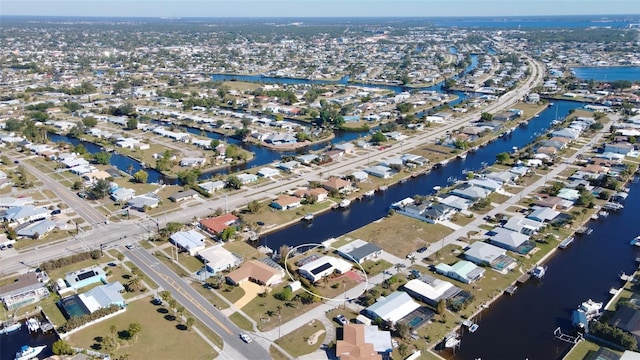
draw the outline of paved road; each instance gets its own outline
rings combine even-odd
[[[446,132],[478,119],[480,112],[496,112],[509,107],[523,97],[542,80],[544,73],[543,65],[528,58],[532,74],[522,87],[508,93],[483,109],[465,115],[459,119],[405,140],[403,145],[395,145],[383,151],[371,149],[362,154],[320,167],[315,167],[298,177],[246,188],[245,191],[203,202],[201,205],[191,207],[146,221],[118,223],[102,225],[94,233],[81,234],[74,240],[39,248],[37,256],[33,251],[23,253],[11,252],[1,254],[0,273],[15,272],[25,272],[39,260],[42,261],[54,258],[89,247],[96,248],[101,244],[122,244],[148,237],[149,232],[154,226],[162,227],[168,222],[190,222],[193,218],[212,213],[214,209],[221,208],[235,209],[245,206],[249,201],[276,197],[283,190],[306,185],[311,181],[332,175],[341,175],[348,171],[353,171],[369,163],[377,162],[385,158],[398,156],[405,151],[443,136]],[[101,224],[105,218],[83,200],[33,167],[27,168],[46,184],[72,208],[92,224]]]
[[[206,299],[195,290],[184,280],[169,268],[158,260],[145,249],[139,247],[123,252],[131,261],[156,283],[165,290],[169,290],[176,301],[203,323],[221,337],[224,343],[224,349],[218,349],[221,358],[238,360],[243,359],[256,360],[269,359],[270,355],[264,347],[269,345],[265,342],[257,341],[247,344],[240,339],[239,335],[242,331],[219,311]]]

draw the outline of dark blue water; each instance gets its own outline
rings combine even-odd
[[[592,79],[598,81],[613,81],[617,80],[640,81],[640,66],[630,67],[617,67],[613,66],[611,67],[582,67],[572,68],[576,78],[588,80]]]
[[[148,183],[160,182],[165,180],[161,173],[153,169],[149,168],[143,169],[138,162],[126,156],[113,152],[111,154],[110,163],[122,171],[128,172],[129,166],[133,167],[132,173],[134,173],[141,169],[145,170],[148,174]],[[93,143],[82,141],[81,140],[64,135],[60,135],[53,133],[49,133],[48,136],[49,140],[56,142],[65,142],[76,146],[81,143],[82,143],[89,153],[94,154],[102,151],[101,147]]]
[[[24,345],[28,345],[33,347],[43,345],[48,345],[38,357],[41,359],[53,355],[52,348],[52,344],[57,341],[57,337],[53,331],[46,334],[38,333],[29,334],[27,327],[23,324],[21,329],[10,334],[0,335],[0,359],[7,360],[14,359],[17,351]]]
[[[427,18],[425,21],[434,25],[444,27],[477,28],[492,28],[515,29],[521,28],[532,29],[563,28],[577,28],[600,27],[625,28],[634,23],[638,22],[640,18],[636,15],[610,15],[608,16],[531,16],[491,17],[457,17]]]
[[[607,291],[612,287],[620,288],[621,283],[617,275],[622,271],[630,274],[636,269],[635,258],[640,255],[638,248],[629,245],[630,240],[638,235],[637,215],[640,210],[640,184],[630,184],[630,196],[625,200],[625,209],[613,213],[604,220],[593,221],[588,225],[595,230],[590,236],[578,237],[567,249],[559,250],[547,263],[548,269],[543,281],[529,283],[519,287],[513,297],[504,296],[482,313],[478,321],[480,327],[474,334],[463,334],[461,348],[457,353],[457,359],[541,359],[558,359],[569,349],[569,345],[553,338],[553,330],[560,326],[566,334],[571,332],[571,313],[581,303],[590,298],[595,301],[607,303],[611,297]]]
[[[560,117],[566,116],[570,109],[581,107],[580,103],[565,101],[556,101],[554,106],[540,113],[539,117],[532,119],[527,126],[517,128],[511,135],[499,138],[486,146],[479,148],[477,152],[468,154],[465,160],[453,160],[440,169],[433,170],[428,174],[391,187],[386,191],[360,201],[353,202],[349,209],[342,211],[335,211],[316,217],[312,224],[304,224],[300,223],[264,237],[263,243],[273,249],[277,249],[284,244],[296,246],[303,243],[318,243],[347,233],[385,216],[391,203],[418,194],[426,195],[432,192],[433,187],[446,185],[449,178],[461,178],[466,171],[479,170],[484,163],[489,164],[495,163],[495,157],[498,153],[512,151],[513,146],[520,148],[529,143],[536,137],[544,133],[556,117],[556,108]]]

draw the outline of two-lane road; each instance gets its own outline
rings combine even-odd
[[[259,360],[272,358],[257,340],[247,344],[240,339],[239,335],[242,331],[184,280],[143,248],[139,247],[124,252],[127,257],[141,270],[162,288],[171,292],[174,299],[199,320],[221,337],[224,343],[224,348],[220,353],[221,358],[237,360],[245,359],[252,360]]]

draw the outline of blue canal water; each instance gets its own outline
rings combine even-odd
[[[640,185],[633,182],[630,186],[630,195],[625,201],[623,210],[613,213],[603,220],[591,221],[588,226],[594,229],[592,235],[579,237],[566,249],[557,251],[547,263],[548,268],[543,281],[533,281],[518,287],[517,291],[512,297],[504,296],[494,303],[476,319],[480,326],[476,333],[463,335],[460,348],[457,352],[455,359],[559,359],[569,348],[569,344],[554,339],[553,332],[559,326],[566,333],[571,333],[571,313],[581,303],[590,298],[596,301],[606,303],[611,297],[607,291],[612,287],[619,288],[622,284],[618,277],[619,272],[631,273],[636,269],[635,258],[640,256],[639,248],[629,245],[631,239],[638,235],[637,215],[640,210]]]
[[[640,66],[628,67],[613,67],[582,67],[572,68],[573,71],[576,77],[580,79],[588,80],[592,79],[598,81],[612,81],[619,80],[640,81]]]
[[[427,174],[390,187],[387,191],[377,193],[373,196],[360,201],[354,201],[348,210],[334,211],[316,217],[312,223],[300,223],[264,237],[262,243],[276,250],[282,245],[297,245],[305,243],[319,243],[332,237],[336,237],[347,233],[385,216],[391,203],[418,194],[430,194],[434,186],[446,186],[448,179],[462,178],[464,173],[482,168],[483,164],[491,164],[495,162],[495,157],[498,153],[512,151],[513,146],[520,148],[531,142],[546,131],[556,117],[556,110],[559,117],[563,117],[567,115],[570,109],[581,107],[580,103],[565,101],[556,101],[554,106],[548,108],[530,121],[527,126],[518,127],[511,135],[499,138],[484,147],[479,148],[475,153],[468,153],[466,159],[462,160],[458,159],[451,161],[446,165]]]
[[[39,332],[30,334],[24,322],[22,327],[20,330],[4,335],[0,335],[0,359],[5,360],[14,359],[16,352],[18,352],[23,345],[28,345],[33,347],[43,345],[47,345],[43,352],[37,357],[41,359],[53,355],[52,348],[52,344],[57,341],[57,337],[53,331],[43,334]]]

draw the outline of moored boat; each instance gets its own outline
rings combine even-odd
[[[46,345],[44,345],[33,347],[27,345],[23,345],[20,350],[21,351],[16,352],[15,360],[27,360],[32,359],[36,357],[46,348]]]
[[[0,328],[0,335],[4,334],[8,334],[12,332],[16,331],[20,329],[22,325],[20,322],[16,322],[11,324],[6,324],[6,322],[2,328]]]
[[[588,300],[580,304],[577,310],[584,313],[587,319],[591,320],[597,317],[601,314],[601,310],[603,306],[603,302],[596,302],[589,298]]]
[[[351,203],[352,202],[348,199],[344,199],[339,203],[339,207],[342,208],[347,208]]]
[[[542,279],[546,273],[546,267],[541,266],[536,266],[533,270],[532,272],[532,276],[538,279]]]
[[[312,221],[314,218],[314,214],[312,213],[307,213],[303,218],[303,220],[308,221]]]
[[[371,191],[368,191],[363,194],[365,197],[369,197],[373,196],[375,192],[374,190],[369,190]]]
[[[33,332],[37,332],[39,329],[40,331],[40,321],[36,318],[28,318],[26,322],[27,327],[30,333]]]

